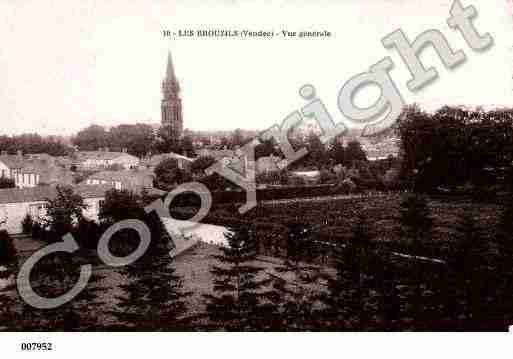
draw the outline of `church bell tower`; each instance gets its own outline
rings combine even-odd
[[[180,87],[175,75],[171,54],[169,51],[165,78],[162,83],[162,92],[163,96],[161,104],[161,126],[168,128],[170,132],[170,136],[181,139],[183,130],[182,105],[180,95]]]

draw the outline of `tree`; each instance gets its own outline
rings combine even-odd
[[[360,211],[358,215],[357,220],[352,230],[352,235],[349,240],[345,243],[343,248],[338,248],[336,252],[336,267],[337,271],[335,277],[328,277],[328,295],[324,297],[324,302],[326,306],[326,312],[327,324],[330,329],[341,330],[363,330],[367,329],[369,316],[366,306],[366,299],[369,295],[365,291],[363,280],[367,260],[369,260],[370,252],[368,248],[371,237],[370,236],[365,219]]]
[[[231,145],[229,146],[230,148],[241,147],[244,143],[246,139],[245,138],[243,134],[241,129],[237,128],[238,129],[235,129],[231,137]]]
[[[327,165],[328,159],[326,148],[319,138],[315,133],[309,133],[306,143],[307,150],[307,154],[303,157],[291,164],[292,168],[302,169],[305,168],[314,168],[318,169],[322,168]],[[303,147],[301,145],[297,147]]]
[[[275,156],[279,155],[279,151],[276,148],[276,141],[272,136],[271,138],[262,140],[261,139],[261,143],[257,144],[254,149],[255,153],[255,161],[262,157],[266,157],[271,155],[275,155]]]
[[[448,187],[452,189],[466,184],[487,191],[490,186],[498,184],[498,180],[502,177],[502,169],[510,166],[513,159],[513,113],[510,109],[485,112],[481,109],[471,111],[464,108],[446,106],[431,114],[424,113],[418,106],[414,105],[405,108],[402,114],[399,118],[397,127],[401,138],[402,176],[404,181],[409,181],[415,190],[425,192],[435,190],[439,187]]]
[[[149,153],[152,145],[155,141],[155,137],[153,129],[150,125],[138,123],[134,125],[130,124],[124,124],[111,128],[108,134],[109,144],[110,148],[117,151],[127,150],[127,152],[135,156],[141,157]]]
[[[493,265],[496,273],[497,291],[499,296],[498,301],[498,311],[501,316],[500,321],[504,322],[504,326],[511,325],[513,321],[513,307],[511,300],[513,293],[513,269],[511,265],[511,260],[513,253],[513,242],[511,238],[513,231],[513,194],[508,194],[503,203],[502,209],[494,240],[495,252]]]
[[[214,266],[211,271],[214,277],[214,293],[206,295],[208,316],[213,326],[219,329],[241,331],[267,329],[271,324],[267,321],[271,318],[269,311],[271,307],[262,302],[268,293],[265,289],[270,280],[261,277],[264,269],[254,264],[256,257],[256,233],[250,228],[244,226],[224,235],[228,242],[228,246],[220,248],[222,254],[213,256],[222,264]]]
[[[101,148],[108,146],[108,134],[104,127],[97,125],[92,125],[78,132],[74,138],[73,143],[82,151],[95,151]]]
[[[162,161],[156,166],[155,171],[155,186],[160,189],[167,190],[171,189],[175,185],[190,181],[191,177],[188,172],[178,167],[178,163],[176,159],[172,158],[167,158]]]
[[[401,204],[400,213],[401,234],[404,241],[411,254],[415,256],[424,254],[426,249],[427,244],[431,238],[433,224],[426,197],[417,194],[407,195]],[[407,317],[412,318],[418,323],[421,323],[431,319],[425,304],[429,301],[425,297],[427,293],[424,269],[416,257],[412,257],[407,266],[407,271],[409,274],[407,281],[407,293],[404,295],[408,296],[407,307],[404,312]]]
[[[24,134],[13,136],[0,136],[0,150],[12,154],[16,154],[19,150],[23,153],[45,153],[54,156],[61,156],[69,154],[71,150],[68,146],[64,144],[65,140],[61,137],[57,136],[49,136],[43,137],[37,134],[26,133]]]
[[[121,190],[111,189],[105,193],[105,198],[102,206],[100,209],[98,217],[102,223],[110,225],[126,219],[136,219],[141,217],[143,211],[140,205],[140,200],[139,196],[128,190]]]
[[[29,235],[32,233],[32,229],[34,224],[34,222],[30,214],[28,212],[23,219],[21,224],[22,226],[22,230],[23,234]]]
[[[356,140],[351,140],[347,145],[344,152],[344,157],[345,165],[348,166],[352,165],[355,161],[367,161],[367,158],[365,153],[360,143]]]
[[[6,230],[0,230],[0,265],[10,263],[16,259],[16,249],[14,245],[11,237]]]
[[[328,158],[326,148],[324,144],[320,140],[318,136],[312,133],[308,136],[308,153],[307,155],[311,165],[316,165],[317,168],[321,168],[327,164],[327,160]]]
[[[293,331],[320,330],[320,312],[314,306],[321,297],[314,286],[323,276],[318,267],[312,265],[307,261],[312,261],[316,256],[318,249],[313,237],[312,229],[299,223],[288,223],[287,252],[286,257],[281,265],[275,269],[279,276],[274,277],[272,294],[273,302],[277,307],[279,322],[279,328]]]
[[[181,141],[181,150],[183,155],[189,157],[194,157],[195,155],[194,147],[193,142],[191,136],[184,136]]]
[[[118,320],[117,329],[158,330],[183,330],[188,323],[188,319],[184,317],[186,307],[184,300],[189,294],[182,290],[182,282],[172,266],[172,259],[169,254],[171,239],[159,218],[153,213],[147,214],[142,207],[141,198],[131,192],[123,190],[111,190],[106,193],[105,201],[99,215],[99,219],[105,227],[126,219],[134,219],[143,221],[149,229],[151,234],[150,243],[148,248],[141,258],[122,269],[122,273],[127,277],[128,283],[119,286],[124,293],[118,297],[119,303],[117,307],[112,313]],[[118,256],[125,256],[133,252],[138,246],[141,240],[135,231],[128,229],[116,232],[111,239],[111,251]]]
[[[142,207],[141,197],[128,190],[121,190],[111,189],[105,193],[105,198],[98,215],[100,223],[100,231],[104,230],[110,226],[123,220],[134,219],[145,220],[145,213]],[[127,230],[117,231],[112,238],[111,242],[111,251],[119,256],[126,256],[138,247],[140,240],[134,231]]]
[[[428,206],[427,199],[423,196],[416,194],[412,194],[405,197],[401,203],[400,214],[401,233],[404,239],[416,250],[422,247],[430,237],[433,225],[433,221],[430,215],[430,211]]]
[[[12,295],[16,290],[14,278],[17,271],[17,254],[10,235],[4,230],[0,230],[0,302],[2,305],[0,308],[0,330],[15,330],[16,326],[15,322],[16,314],[15,305],[16,307],[16,298]]]
[[[345,156],[345,149],[341,142],[336,139],[335,139],[329,151],[329,156],[335,165],[336,164],[344,164],[346,163]]]
[[[45,226],[59,238],[72,231],[74,224],[78,223],[83,217],[83,212],[87,207],[82,197],[74,192],[73,188],[69,186],[56,186],[56,196],[53,198],[47,198],[47,215],[43,222]]]
[[[174,132],[173,134],[173,128],[170,126],[162,126],[159,130],[152,147],[152,153],[167,153],[171,152],[178,153],[182,153],[180,140]]]
[[[200,175],[205,175],[205,170],[215,163],[217,161],[211,156],[200,156],[192,162],[190,169],[191,169],[191,172]]]
[[[183,291],[181,278],[177,275],[172,265],[174,260],[169,254],[171,239],[159,218],[153,213],[144,215],[143,219],[150,229],[151,233],[150,246],[143,256],[133,263],[124,267],[122,272],[128,277],[128,283],[119,286],[123,291],[123,295],[119,296],[118,308],[111,313],[117,318],[119,323],[116,327],[130,330],[153,331],[157,330],[172,331],[183,331],[189,327],[191,320],[186,314],[186,304],[185,300],[190,293]]]
[[[99,321],[101,317],[99,309],[103,303],[100,299],[99,293],[104,292],[104,288],[99,285],[103,277],[94,268],[92,275],[89,279],[86,287],[74,298],[61,306],[50,309],[38,309],[27,303],[22,303],[20,315],[16,322],[18,330],[27,331],[45,330],[70,331],[85,331],[96,330],[101,326]],[[84,264],[82,258],[62,253],[53,253],[42,258],[32,270],[30,281],[34,291],[44,298],[54,298],[62,295],[75,285],[80,275],[80,265]]]
[[[477,329],[488,319],[484,316],[486,310],[488,293],[487,288],[489,276],[489,263],[490,249],[487,242],[484,240],[481,229],[477,225],[474,216],[470,207],[467,207],[460,215],[456,224],[456,237],[451,243],[449,262],[454,280],[451,286],[453,295],[448,299],[458,302],[451,304],[453,311],[452,315],[456,318],[464,318],[467,322],[464,327],[468,329],[472,328]],[[459,303],[461,308],[456,308]]]

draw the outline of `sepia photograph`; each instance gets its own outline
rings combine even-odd
[[[29,352],[52,352],[59,357],[117,354],[125,359],[173,349],[174,355],[234,357],[348,355],[408,357],[440,339],[444,355],[459,355],[455,348],[461,345],[480,357],[493,352],[477,348],[476,332],[508,340],[513,320],[513,0],[150,0],[66,1],[0,0],[0,212],[0,345],[11,359]],[[420,357],[441,355],[430,347]]]

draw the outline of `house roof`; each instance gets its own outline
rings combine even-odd
[[[260,157],[256,162],[256,166],[257,172],[268,171],[279,171],[278,163],[281,161],[281,157],[274,156],[270,156]]]
[[[152,179],[154,176],[153,172],[148,170],[129,170],[115,171],[105,170],[107,171],[102,171],[95,173],[91,175],[86,179],[93,179],[111,181],[117,181],[126,182],[135,180],[139,179],[150,178]]]
[[[22,168],[24,165],[24,160],[22,156],[16,155],[0,155],[0,162],[4,163],[7,167],[11,169],[16,168]]]
[[[199,156],[210,156],[217,160],[227,157],[234,157],[235,155],[235,151],[231,150],[219,150],[203,149],[198,151]]]
[[[0,204],[15,203],[22,203],[44,201],[48,198],[52,198],[56,196],[58,190],[53,186],[36,186],[38,187],[24,188],[16,188],[0,189]],[[73,186],[74,192],[80,195],[84,198],[99,198],[104,197],[106,191],[112,188],[112,186],[104,185],[99,186],[85,185],[76,185],[78,186]]]
[[[134,158],[138,158],[134,156],[124,152],[101,151],[82,151],[77,153],[78,158],[82,160],[92,159],[103,160],[110,160],[118,158],[122,156],[129,156]]]
[[[187,162],[192,162],[195,160],[194,159],[175,153],[171,152],[169,153],[158,154],[151,157],[148,162],[150,166],[156,166],[165,159],[172,158],[179,160],[180,159]]]

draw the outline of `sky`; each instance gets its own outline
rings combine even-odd
[[[463,6],[474,5],[479,14],[474,23],[480,33],[491,33],[495,45],[483,53],[472,52],[460,34],[446,25],[452,0],[270,0],[232,1],[114,0],[74,0],[60,1],[0,0],[0,118],[3,124],[0,134],[36,133],[68,136],[91,123],[112,126],[123,123],[160,123],[161,82],[165,72],[167,53],[171,51],[176,73],[182,88],[184,127],[194,130],[266,129],[307,104],[297,93],[302,84],[311,84],[336,121],[342,117],[337,107],[337,96],[344,83],[388,55],[396,63],[391,75],[406,103],[416,102],[429,112],[445,104],[492,107],[497,106],[513,107],[513,25],[511,0],[461,0]],[[431,48],[424,51],[421,57],[427,66],[436,66],[440,79],[413,94],[405,86],[410,76],[399,55],[381,45],[380,39],[400,27],[411,40],[428,29],[439,29],[446,37],[454,50],[464,50],[468,61],[454,70],[446,70]],[[213,28],[281,31],[328,30],[334,35],[327,39],[239,39],[165,38],[161,30],[208,29]],[[380,94],[376,89],[369,88],[356,95],[355,102],[362,107],[373,103]]]

